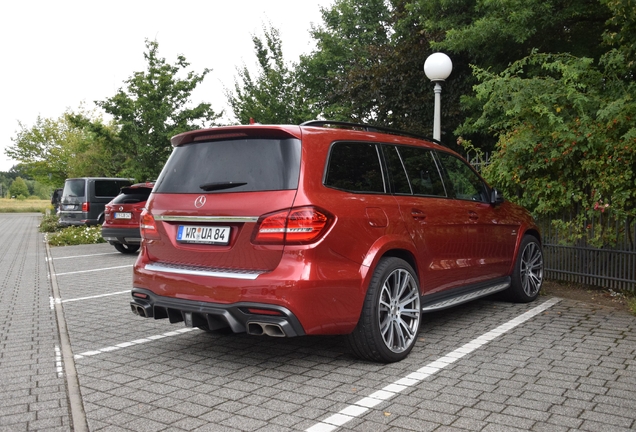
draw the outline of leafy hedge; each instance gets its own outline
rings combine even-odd
[[[91,226],[74,226],[64,227],[59,224],[59,217],[56,215],[49,215],[43,217],[39,227],[40,232],[47,232],[47,240],[50,246],[62,246],[88,244],[106,243],[101,234],[101,225]]]

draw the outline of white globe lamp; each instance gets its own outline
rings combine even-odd
[[[426,60],[424,66],[424,71],[426,75],[431,81],[435,83],[434,91],[435,95],[434,117],[433,134],[433,138],[439,141],[441,138],[441,87],[440,83],[446,80],[452,71],[452,61],[445,53],[437,52],[429,56]]]

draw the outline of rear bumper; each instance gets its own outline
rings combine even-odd
[[[140,244],[141,240],[140,230],[138,226],[133,228],[107,228],[102,226],[102,237],[107,241],[111,243],[115,242],[118,243],[127,244],[125,245],[131,244],[135,245]]]
[[[208,315],[223,315],[227,312],[232,318],[224,319],[229,323],[236,321],[239,325],[232,328],[242,332],[248,319],[240,305],[261,305],[255,309],[272,309],[281,311],[280,316],[268,315],[270,319],[287,319],[296,334],[317,335],[349,334],[358,323],[366,292],[368,268],[333,254],[327,258],[323,256],[319,266],[316,260],[302,260],[302,254],[296,251],[286,252],[276,268],[270,271],[252,272],[215,268],[187,267],[146,261],[144,247],[133,269],[133,293],[138,291],[147,294],[149,300],[144,302],[154,308],[154,300],[160,300],[160,305],[179,311],[204,311]],[[136,296],[133,301],[141,306],[140,298]],[[182,313],[174,315],[180,320]],[[153,309],[152,316],[157,317]]]
[[[184,322],[187,327],[197,327],[210,330],[229,328],[235,333],[265,334],[278,337],[290,337],[306,335],[299,321],[289,310],[284,307],[266,304],[244,302],[227,305],[171,298],[157,295],[148,290],[135,288],[132,291],[133,300],[129,303],[134,314],[147,318],[162,319],[166,318],[172,323]]]
[[[97,219],[88,219],[89,215],[87,212],[75,211],[59,211],[59,224],[63,226],[84,226],[97,225],[100,221]]]

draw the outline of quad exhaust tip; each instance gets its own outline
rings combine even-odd
[[[287,337],[282,327],[278,324],[255,322],[249,322],[247,325],[247,333],[251,335],[264,335],[272,337]]]

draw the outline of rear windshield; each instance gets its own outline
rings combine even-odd
[[[147,201],[148,198],[152,190],[151,188],[123,188],[121,194],[114,198],[113,202],[111,203],[116,204],[137,203]]]
[[[156,193],[202,193],[271,191],[297,188],[299,176],[301,147],[300,139],[247,139],[194,143],[176,147],[161,173],[154,189]]]
[[[85,195],[85,179],[73,179],[71,180],[66,180],[63,191],[63,197],[72,197],[83,198]]]

